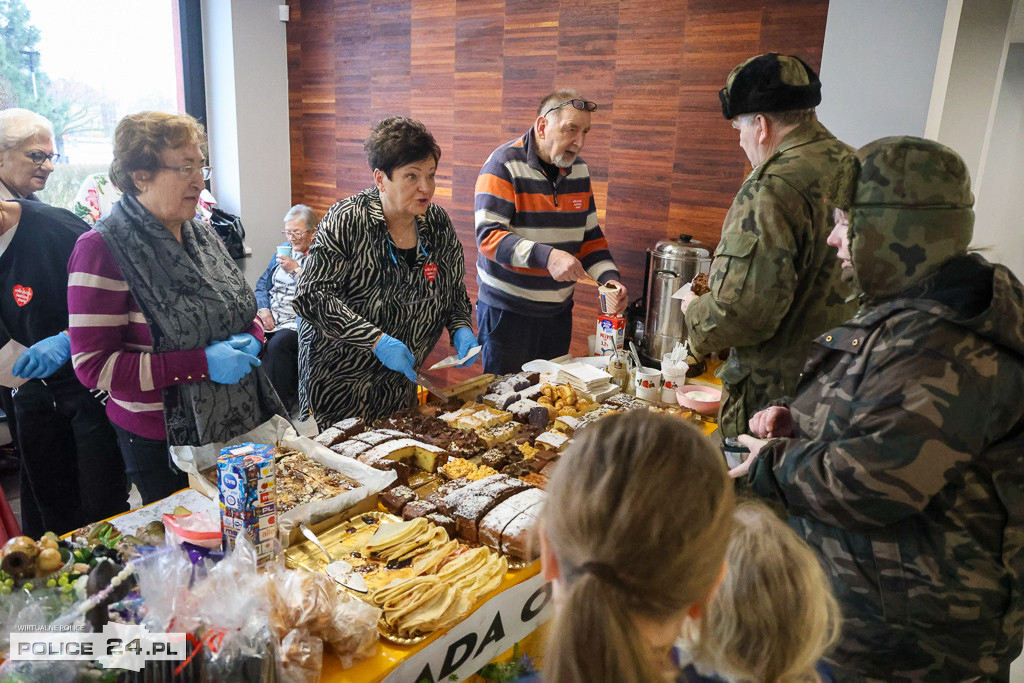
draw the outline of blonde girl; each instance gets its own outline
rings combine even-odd
[[[606,417],[578,433],[550,483],[540,536],[545,577],[555,582],[556,612],[544,658],[544,683],[592,681],[635,683],[674,680],[678,673],[671,654],[674,641],[686,616],[698,617],[724,571],[723,561],[731,529],[734,495],[721,456],[699,431],[676,418],[638,411]]]
[[[840,611],[825,574],[811,548],[767,507],[757,502],[742,502],[735,511],[733,536],[727,552],[728,572],[700,622],[688,622],[686,630],[690,653],[699,671],[714,671],[719,678],[702,678],[691,676],[691,680],[717,680],[797,683],[833,680],[827,666],[819,665],[820,658],[838,639],[841,621]]]

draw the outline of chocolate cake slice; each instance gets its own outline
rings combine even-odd
[[[363,418],[355,417],[351,418],[347,418],[335,423],[332,428],[340,430],[346,439],[348,439],[357,434],[364,432],[367,428]]]
[[[431,513],[426,515],[426,519],[432,523],[444,529],[450,538],[455,538],[456,528],[455,522],[451,517],[438,513]]]
[[[371,446],[376,446],[388,441],[404,436],[404,434],[395,430],[374,430],[358,434],[353,437],[354,439],[368,444]]]
[[[416,500],[417,496],[408,486],[398,485],[384,491],[380,493],[379,500],[389,512],[396,515],[400,515],[404,507],[409,503]]]
[[[363,453],[371,448],[370,444],[360,441],[351,440],[342,442],[329,447],[332,451],[348,458],[356,459]]]
[[[502,529],[500,551],[508,557],[526,561],[532,561],[539,557],[539,543],[537,537],[538,518],[532,511],[540,509],[536,506],[525,511],[519,513]]]
[[[419,517],[426,517],[427,515],[437,513],[438,509],[437,505],[427,500],[416,500],[408,503],[404,508],[402,514],[403,519],[407,521]]]
[[[346,438],[343,432],[339,429],[332,427],[330,427],[314,438],[317,443],[326,447],[332,446],[342,441]]]
[[[472,483],[446,496],[444,503],[456,525],[456,535],[472,543],[478,542],[478,526],[481,519],[499,503],[528,487],[521,481],[503,474],[497,474]]]

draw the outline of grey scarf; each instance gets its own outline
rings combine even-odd
[[[258,310],[254,295],[213,229],[194,219],[182,224],[181,244],[135,197],[125,194],[108,215],[94,226],[111,251],[150,329],[155,353],[205,348],[216,341],[227,340],[231,335],[248,331]],[[255,368],[237,384],[226,385],[207,380],[163,388],[165,426],[169,445],[194,446],[225,442],[260,425],[274,414],[287,415],[262,368]]]

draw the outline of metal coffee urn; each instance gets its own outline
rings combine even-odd
[[[659,364],[664,355],[672,350],[675,344],[685,339],[684,317],[678,300],[671,297],[681,287],[692,280],[698,272],[710,272],[711,253],[689,235],[681,234],[676,238],[659,241],[654,248],[647,251],[644,300],[646,304],[642,349],[646,361],[653,361]]]

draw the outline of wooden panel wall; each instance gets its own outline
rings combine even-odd
[[[323,212],[336,201],[371,185],[361,143],[371,125],[390,113],[404,114],[425,122],[443,149],[435,201],[450,213],[465,248],[469,295],[476,300],[473,189],[481,164],[496,146],[525,132],[532,124],[539,99],[558,87],[574,87],[599,104],[582,156],[590,165],[601,222],[632,298],[641,294],[646,249],[665,237],[687,232],[713,248],[720,235],[721,222],[749,167],[731,125],[722,118],[717,93],[732,68],[749,56],[769,51],[802,55],[815,69],[819,68],[828,3],[819,0],[291,0],[291,21],[287,23],[293,199]],[[583,287],[576,294],[574,352],[585,351],[586,336],[593,333],[597,304],[594,290]]]

